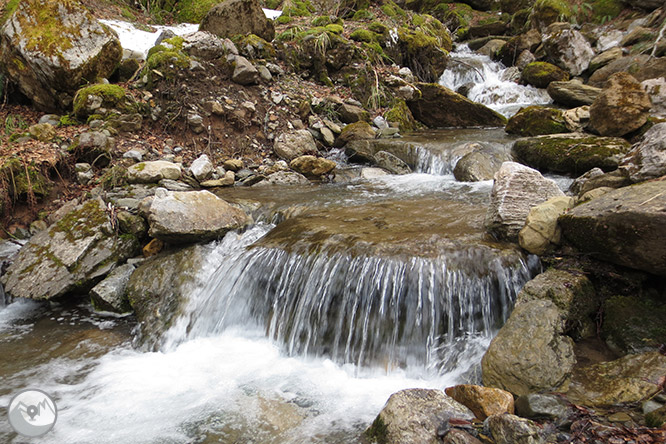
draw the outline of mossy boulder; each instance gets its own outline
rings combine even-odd
[[[127,91],[122,87],[118,85],[106,84],[96,84],[78,90],[74,98],[73,107],[74,114],[79,118],[84,119],[91,115],[97,114],[104,115],[114,111],[121,114],[130,113],[134,113],[138,110],[136,103],[132,96],[127,94]]]
[[[439,78],[446,68],[447,56],[452,47],[452,40],[445,28],[442,28],[445,38],[435,36],[433,33],[418,29],[410,29],[406,27],[400,27],[397,31],[398,39],[397,43],[386,48],[387,53],[394,61],[400,65],[409,67],[412,71],[421,81],[430,82],[435,81]]]
[[[658,348],[660,344],[666,343],[666,305],[664,300],[657,295],[632,295],[630,296],[614,296],[605,301],[603,307],[604,316],[601,333],[609,346],[621,354],[645,352]]]
[[[136,254],[139,246],[134,236],[119,236],[115,231],[105,210],[106,204],[98,199],[88,201],[59,216],[56,222],[47,229],[39,232],[21,249],[17,258],[11,265],[2,279],[6,291],[14,297],[19,297],[44,300],[60,297],[73,292],[85,292],[98,282],[119,263]]]
[[[540,30],[544,29],[553,23],[560,21],[568,21],[572,14],[570,6],[565,0],[538,0],[533,4],[530,20],[533,26]]]
[[[142,75],[147,78],[149,88],[157,79],[173,79],[177,71],[189,68],[191,59],[183,50],[183,43],[184,41],[182,37],[172,37],[151,48],[148,53]]]
[[[416,119],[431,128],[454,127],[490,127],[505,126],[506,118],[483,105],[471,101],[465,97],[438,84],[430,83],[418,83],[417,87],[421,93],[419,97],[406,101]]]
[[[271,60],[276,57],[277,53],[273,45],[260,37],[253,34],[252,34],[235,39],[235,43],[241,54],[252,59],[262,59]]]
[[[355,140],[366,140],[375,138],[375,131],[369,123],[365,121],[360,121],[345,126],[336,140],[336,146],[341,147],[345,146],[348,143]]]
[[[547,88],[550,83],[554,81],[565,81],[569,80],[569,75],[567,72],[556,66],[547,62],[532,62],[525,67],[521,74],[521,81],[527,84],[540,88]]]
[[[239,34],[245,35],[250,34],[254,34],[269,42],[273,40],[275,33],[273,22],[266,17],[258,0],[227,0],[212,7],[201,21],[200,28],[201,31],[206,31],[223,38],[230,38]]]
[[[520,109],[518,113],[511,117],[507,123],[505,131],[510,134],[516,134],[522,136],[535,136],[553,134],[566,133],[570,132],[565,123],[562,115],[562,111],[557,109],[538,106],[532,106]]]
[[[83,84],[94,83],[101,78],[108,78],[115,70],[122,57],[122,48],[115,33],[97,20],[77,0],[23,0],[0,30],[0,66],[9,79],[41,110],[52,111],[67,109],[71,104],[74,92]]]
[[[393,122],[397,123],[399,128],[402,133],[406,133],[414,131],[419,128],[419,124],[411,113],[411,111],[404,100],[399,100],[384,114],[384,118],[389,122]]]
[[[616,169],[623,158],[632,146],[625,140],[620,138],[600,137],[578,133],[571,134],[554,134],[520,139],[515,142],[512,148],[512,153],[521,163],[543,171],[548,171],[578,175],[597,167],[605,171],[610,171]]]
[[[186,23],[200,23],[213,6],[219,3],[219,0],[180,0],[175,3],[174,12],[179,22]]]

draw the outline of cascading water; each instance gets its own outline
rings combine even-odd
[[[455,52],[450,53],[450,60],[446,70],[439,79],[440,84],[455,91],[464,86],[471,87],[466,95],[470,100],[483,104],[507,117],[513,116],[521,107],[526,106],[551,103],[551,99],[545,90],[518,84],[515,78],[518,72],[515,68],[506,68],[501,63],[493,62],[489,57],[472,52],[466,45],[458,45]]]

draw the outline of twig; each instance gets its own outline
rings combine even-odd
[[[638,205],[641,206],[651,201],[664,194],[664,192],[660,192],[662,193],[659,193],[645,201]]]

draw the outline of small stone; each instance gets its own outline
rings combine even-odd
[[[244,165],[242,160],[240,159],[228,159],[223,163],[223,167],[227,170],[230,170],[235,172],[240,170],[243,169]]]
[[[135,160],[137,162],[141,162],[143,158],[143,154],[140,150],[136,149],[131,149],[123,154],[123,158],[127,158]]]
[[[214,169],[214,166],[206,154],[203,154],[193,161],[190,167],[190,171],[195,178],[200,182],[209,178],[212,173]]]
[[[187,118],[188,123],[190,126],[193,132],[198,133],[196,134],[202,133],[205,129],[203,122],[203,118],[200,115],[196,114],[189,114]]]

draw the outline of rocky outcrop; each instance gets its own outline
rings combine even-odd
[[[632,182],[639,182],[660,177],[666,174],[666,123],[659,123],[648,130],[645,134],[640,142],[633,146],[631,150],[623,160],[620,165],[620,169],[629,177]]]
[[[153,161],[149,162],[142,162],[132,165],[127,169],[128,179],[129,183],[156,183],[163,179],[174,180],[179,179],[181,174],[181,169],[179,165],[166,161]]]
[[[178,244],[212,240],[221,237],[229,231],[243,227],[249,222],[249,217],[242,211],[232,206],[208,191],[172,192],[159,188],[146,211],[149,227],[149,235],[165,242]]]
[[[121,60],[122,48],[115,33],[97,20],[77,2],[62,2],[54,0],[24,0],[19,3],[15,13],[6,21],[0,32],[0,66],[12,82],[41,110],[52,111],[69,108],[77,88],[86,83],[94,83],[100,78],[108,78]]]
[[[569,74],[557,66],[547,62],[532,62],[524,68],[521,74],[521,82],[540,88],[547,88],[550,83],[556,81],[560,82],[569,80]]]
[[[272,21],[264,14],[260,4],[257,0],[228,0],[213,6],[202,20],[200,26],[200,31],[206,31],[223,38],[238,35],[254,34],[269,42],[272,41],[275,35],[275,30]]]
[[[516,140],[512,148],[512,153],[520,162],[543,171],[549,171],[573,174],[580,174],[596,167],[600,168],[605,171],[615,170],[632,146],[625,140],[620,138],[606,137],[598,137],[581,133],[565,134],[547,135]]]
[[[587,85],[576,79],[569,81],[554,81],[549,84],[547,90],[548,93],[555,103],[569,107],[575,107],[587,105],[591,105],[601,93],[602,89]]]
[[[565,196],[560,196],[548,200],[531,208],[529,212],[524,226],[519,233],[519,243],[522,248],[533,254],[542,255],[555,246],[560,244],[561,234],[561,230],[558,224],[558,217],[563,214],[569,209],[573,207],[573,198]]]
[[[524,137],[529,136],[534,136],[565,133],[569,132],[564,120],[562,111],[557,109],[538,106],[531,106],[521,109],[513,116],[509,120],[504,130],[510,134],[516,134]]]
[[[317,154],[317,150],[314,138],[308,130],[303,129],[281,134],[276,138],[274,145],[274,153],[286,161],[291,161],[300,156]]]
[[[564,237],[581,251],[594,256],[600,259],[666,277],[666,257],[663,250],[663,244],[655,240],[666,238],[666,181],[657,181],[644,183],[614,190],[573,209],[559,219]]]
[[[628,73],[616,73],[609,78],[603,91],[590,107],[590,126],[599,134],[603,136],[622,136],[638,129],[646,123],[651,109],[651,103],[648,95],[641,87],[640,83]]]
[[[485,225],[489,232],[498,238],[511,241],[517,241],[519,231],[523,228],[526,219],[530,208],[553,197],[562,196],[562,192],[553,181],[545,178],[536,170],[514,162],[505,162],[495,176],[495,180],[491,194],[491,202],[486,216]]]
[[[100,200],[90,200],[59,216],[58,220],[47,229],[36,234],[20,251],[18,256],[1,279],[5,289],[11,296],[35,299],[52,299],[74,291],[86,291],[99,281],[119,263],[134,255],[139,247],[136,237],[129,235],[117,235],[105,211],[105,204]]]
[[[512,394],[504,390],[476,385],[464,384],[446,388],[445,393],[456,401],[469,408],[479,420],[484,420],[488,417],[493,415],[506,413],[513,414],[514,410],[514,400]]]
[[[389,444],[412,443],[435,444],[440,442],[436,432],[441,424],[451,418],[470,420],[475,417],[470,410],[438,390],[420,389],[407,389],[393,394],[368,430],[364,433],[367,437],[377,442]]]
[[[575,361],[572,339],[564,335],[564,325],[561,313],[552,301],[545,300],[534,300],[517,305],[508,320],[491,343],[482,360],[483,385],[504,389],[516,395],[523,395],[533,392],[556,390],[567,386]]]
[[[579,76],[587,69],[595,53],[587,39],[578,31],[570,28],[550,30],[558,24],[549,28],[545,33],[543,41],[545,51],[549,60],[563,69],[573,76]]]
[[[493,127],[504,126],[506,119],[501,115],[485,106],[471,101],[463,96],[452,91],[438,84],[430,83],[420,83],[416,85],[421,92],[420,97],[406,101],[415,118],[429,127],[433,128],[450,127]]]

